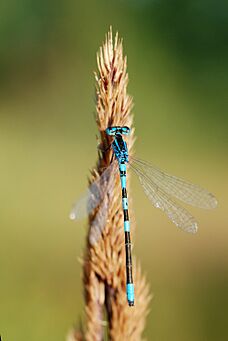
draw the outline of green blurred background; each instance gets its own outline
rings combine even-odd
[[[136,180],[132,179],[132,189],[137,227],[134,243],[134,252],[141,261],[154,295],[144,335],[149,340],[219,341],[228,339],[227,319],[228,313],[228,294],[227,165],[227,161],[228,25],[228,3],[224,1],[137,0],[93,1],[8,0],[1,2],[0,9],[0,180],[1,207],[0,212],[1,235],[0,260],[0,332],[4,341],[45,340],[64,340],[69,328],[84,315],[80,265],[78,260],[82,255],[85,242],[86,223],[73,223],[67,218],[72,202],[86,187],[89,170],[96,162],[96,136],[93,72],[96,68],[96,53],[110,25],[124,38],[124,50],[128,57],[129,91],[134,97],[134,107],[137,142],[135,147],[137,155],[154,163],[170,172],[200,184],[215,193],[219,201],[219,207],[212,211],[190,209],[199,221],[199,233],[193,236],[181,232],[158,210],[152,208]]]

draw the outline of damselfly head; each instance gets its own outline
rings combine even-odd
[[[129,135],[130,133],[130,128],[126,126],[120,127],[122,126],[115,126],[111,127],[108,127],[106,130],[107,135],[115,136],[116,135]]]

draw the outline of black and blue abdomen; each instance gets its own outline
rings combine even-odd
[[[117,160],[118,160],[120,176],[121,183],[122,197],[122,204],[124,219],[125,244],[126,262],[126,288],[127,298],[129,306],[134,306],[134,288],[132,272],[131,242],[130,235],[130,225],[128,207],[128,201],[126,185],[126,173],[127,169],[126,165],[129,161],[127,143],[122,139],[122,134],[127,135],[130,133],[130,128],[123,126],[125,127],[114,126],[116,127],[110,127],[105,130],[108,135],[114,136],[114,140],[112,143],[112,148]]]

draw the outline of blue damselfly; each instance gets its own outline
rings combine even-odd
[[[98,216],[98,219],[93,222],[94,228],[94,232],[92,229],[92,242],[95,243],[100,237],[105,226],[107,207],[105,207],[104,197],[110,189],[117,169],[119,169],[122,193],[122,204],[124,219],[125,245],[126,259],[126,293],[129,306],[134,306],[134,288],[132,272],[131,242],[130,233],[130,225],[128,209],[128,201],[126,185],[127,163],[133,171],[138,177],[141,184],[146,194],[154,206],[163,210],[171,221],[184,231],[192,233],[196,233],[197,229],[197,223],[194,217],[184,208],[176,203],[175,199],[196,207],[207,209],[216,208],[217,201],[213,194],[200,187],[175,176],[170,175],[156,167],[145,161],[129,156],[126,142],[123,138],[123,135],[130,135],[130,128],[125,126],[115,126],[106,128],[106,134],[113,137],[113,141],[111,145],[115,158],[107,169],[106,168],[97,181],[93,182],[85,194],[73,207],[70,215],[71,219],[79,219],[89,214],[99,205],[103,205],[102,216]]]

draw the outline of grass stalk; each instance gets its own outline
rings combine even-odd
[[[139,264],[133,257],[134,269],[135,295],[136,299],[134,307],[129,307],[126,299],[125,258],[123,223],[123,214],[121,204],[121,195],[118,171],[114,176],[112,182],[108,184],[108,189],[103,201],[95,212],[89,218],[89,226],[83,264],[83,281],[85,297],[85,308],[86,320],[84,330],[72,330],[68,337],[68,341],[100,341],[105,339],[105,329],[108,334],[108,339],[112,341],[137,341],[142,339],[150,298],[148,286]],[[123,44],[117,33],[113,42],[112,30],[110,29],[102,46],[97,55],[98,72],[95,73],[96,87],[96,121],[100,136],[97,166],[91,172],[91,183],[100,177],[105,168],[109,166],[112,156],[112,151],[101,152],[111,143],[111,139],[105,135],[105,129],[109,126],[128,126],[133,130],[127,141],[129,151],[132,155],[134,139],[133,117],[132,112],[133,102],[127,91],[128,80],[127,65],[127,60],[123,53]],[[96,235],[99,231],[100,221],[106,215],[106,224],[100,239],[96,241]]]

